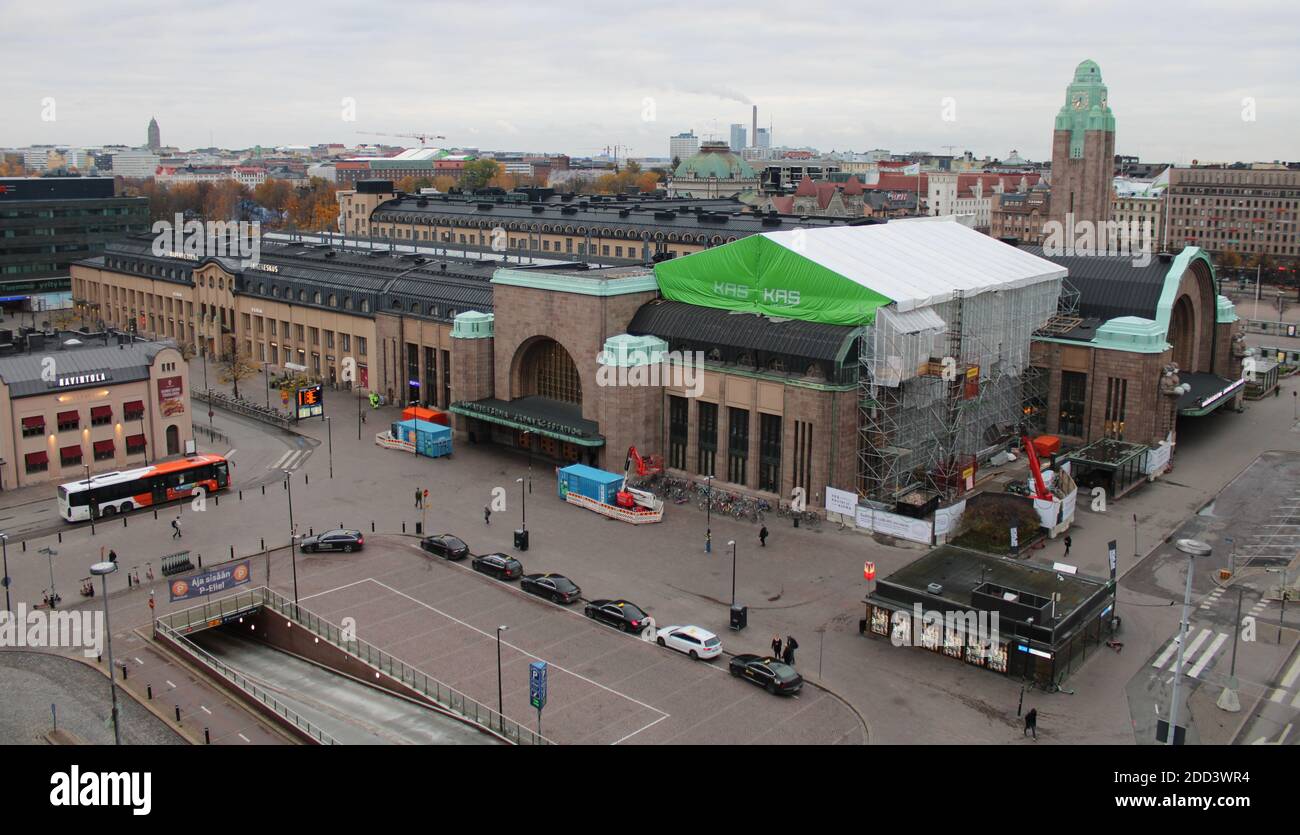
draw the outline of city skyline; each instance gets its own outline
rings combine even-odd
[[[10,11],[16,31],[47,26],[61,34],[66,60],[46,69],[34,41],[17,41],[0,58],[8,94],[0,145],[143,146],[149,118],[158,118],[164,144],[185,149],[403,141],[366,134],[428,131],[448,137],[434,145],[594,154],[611,145],[624,146],[623,156],[664,156],[668,136],[692,129],[703,139],[727,140],[730,123],[748,124],[755,103],[762,128],[772,124],[775,144],[858,151],[879,148],[1002,157],[1014,149],[1030,160],[1050,158],[1051,131],[1045,125],[1061,104],[1061,89],[1080,60],[1095,59],[1106,76],[1118,124],[1116,152],[1161,161],[1268,161],[1288,158],[1300,110],[1290,93],[1300,75],[1287,53],[1294,42],[1300,13],[1280,3],[1260,2],[1229,17],[1181,8],[1174,38],[1167,9],[1077,2],[1029,20],[1006,14],[1003,35],[965,46],[974,13],[956,4],[873,17],[860,29],[841,6],[808,6],[799,19],[781,22],[787,36],[755,45],[745,25],[705,28],[685,3],[628,11],[608,20],[575,3],[587,43],[569,43],[566,17],[511,3],[488,10],[454,4],[421,11],[380,3],[358,9],[340,6],[307,20],[293,5],[241,16],[237,7],[176,13],[178,29],[215,36],[160,41],[151,34],[152,9],[141,3],[119,4],[110,14],[87,4]],[[150,54],[152,67],[184,67],[155,76],[105,60],[90,45],[108,40],[128,54]],[[1250,42],[1210,74],[1200,73],[1201,62],[1230,43]],[[779,8],[754,2],[731,12],[758,27]],[[223,35],[230,20],[257,20],[260,28],[232,41]],[[627,33],[654,30],[655,37],[627,40]],[[440,27],[431,44],[424,22]],[[749,61],[758,48],[769,60]],[[574,60],[555,60],[571,48]]]

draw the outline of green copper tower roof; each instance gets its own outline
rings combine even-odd
[[[1055,120],[1055,130],[1067,130],[1071,132],[1071,157],[1081,157],[1083,153],[1084,136],[1087,131],[1115,131],[1115,118],[1108,105],[1108,93],[1097,64],[1091,60],[1085,60],[1076,67],[1073,81],[1067,88],[1066,99]]]

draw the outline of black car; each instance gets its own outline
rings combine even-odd
[[[364,546],[364,538],[360,530],[334,529],[317,535],[305,537],[301,540],[301,548],[306,553],[321,551],[336,551],[351,552],[355,550],[361,550]]]
[[[553,603],[562,604],[568,604],[578,599],[582,590],[568,578],[560,574],[548,573],[526,575],[521,579],[521,589],[527,592],[550,599]]]
[[[803,680],[794,668],[774,658],[750,654],[742,654],[732,657],[729,668],[732,675],[742,677],[774,694],[795,694],[802,688]]]
[[[421,548],[430,553],[449,560],[460,560],[466,558],[469,554],[468,546],[463,541],[456,537],[448,534],[439,534],[426,537],[421,540]]]
[[[603,600],[590,601],[585,607],[584,612],[586,616],[626,632],[639,632],[648,625],[648,616],[636,605],[624,600]]]
[[[523,566],[519,560],[511,556],[499,553],[493,553],[474,557],[472,561],[472,569],[501,580],[508,581],[518,579],[523,574]]]

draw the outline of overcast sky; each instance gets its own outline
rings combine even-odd
[[[1117,120],[1117,152],[1158,161],[1300,159],[1300,6],[1295,0],[1200,3],[1189,0],[1052,0],[1043,4],[928,0],[919,3],[659,1],[401,2],[212,2],[199,6],[128,0],[3,1],[4,47],[0,52],[0,146],[144,144],[149,117],[159,119],[163,143],[185,149],[215,145],[231,148],[372,140],[360,131],[444,133],[447,145],[589,154],[618,143],[637,156],[666,156],[669,135],[688,129],[726,139],[730,122],[750,123],[750,103],[758,104],[760,126],[772,125],[776,144],[835,150],[972,150],[976,155],[1049,157],[1052,124],[1076,65],[1087,57],[1099,62]],[[944,98],[954,101],[956,120],[942,119]],[[54,122],[41,120],[46,98],[54,99]],[[1243,119],[1243,98],[1254,99],[1254,121]],[[344,120],[344,98],[355,100],[355,121]]]

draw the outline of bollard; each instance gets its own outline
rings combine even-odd
[[[217,494],[213,496],[214,500],[214,504],[219,507],[220,496],[221,495]]]
[[[404,535],[406,532],[406,524],[403,520],[402,525],[402,531]]]
[[[154,509],[153,514],[156,521],[158,518],[158,513],[157,509]]]
[[[314,530],[313,528],[309,528],[309,536],[314,536]]]
[[[264,551],[266,550],[265,542],[264,538],[260,538],[261,546],[261,550]]]
[[[373,534],[375,531],[375,523],[372,519],[371,524],[371,528]],[[25,542],[24,545],[25,547]]]
[[[305,473],[304,474],[304,485],[309,484],[309,474]]]
[[[152,688],[151,684],[147,686],[147,699],[152,701]]]
[[[26,553],[26,542],[24,539],[22,542],[22,551]]]
[[[241,502],[242,500],[242,489],[238,491],[238,497]]]
[[[122,516],[123,528],[127,527],[128,520],[126,516],[124,515]]]
[[[57,535],[58,539],[57,541],[62,544],[62,538],[61,531],[59,531]]]
[[[230,548],[230,555],[231,560],[234,560],[235,556],[233,545],[231,545]]]
[[[205,726],[204,730],[204,734],[205,744],[210,744],[210,735],[209,728]]]
[[[102,663],[103,661],[102,654],[101,654],[97,656],[97,663]]]
[[[265,484],[261,484],[261,491],[262,495],[265,495]]]
[[[201,568],[203,567],[202,560],[201,553],[197,555],[198,563],[198,567]]]
[[[124,662],[121,666],[122,670],[122,677],[124,681],[128,678],[128,666]]]
[[[175,718],[177,723],[180,723],[181,719],[181,712],[178,704],[173,707],[175,707]]]

